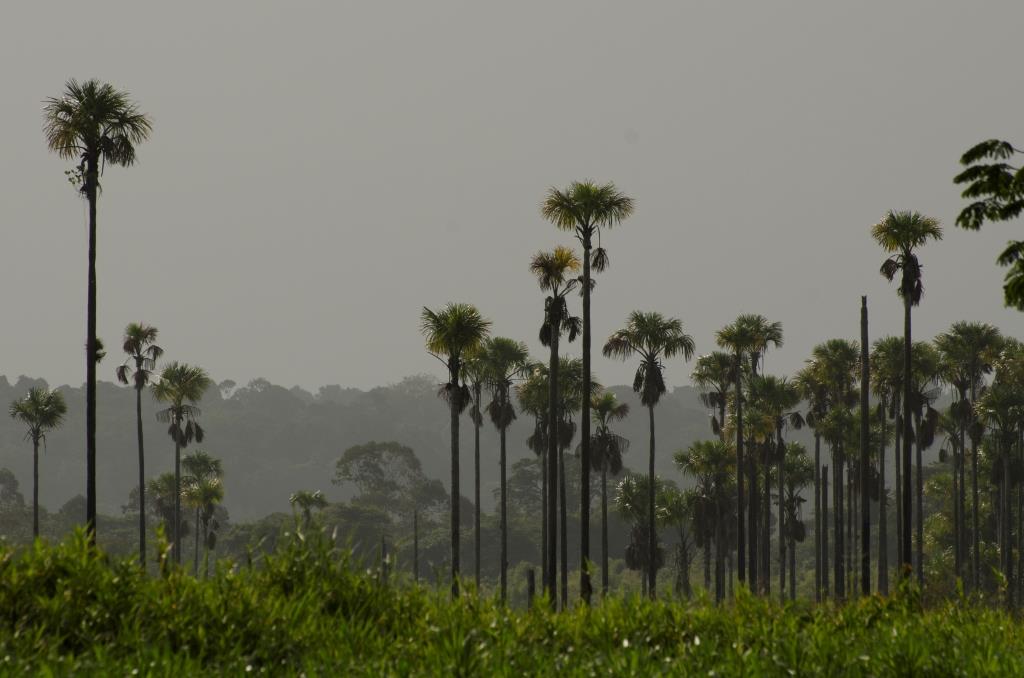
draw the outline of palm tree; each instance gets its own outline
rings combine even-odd
[[[490,419],[499,432],[500,449],[499,456],[500,478],[500,525],[501,537],[500,560],[500,580],[501,600],[505,601],[507,597],[508,544],[507,497],[507,448],[506,433],[508,428],[516,418],[515,408],[512,403],[510,392],[514,379],[522,375],[529,366],[529,352],[525,343],[502,337],[486,339],[481,350],[484,375],[492,394],[492,399],[487,408]]]
[[[736,455],[737,490],[737,547],[738,579],[741,584],[746,581],[746,546],[747,538],[744,520],[746,506],[744,492],[744,474],[746,470],[744,463],[743,396],[742,382],[745,360],[754,347],[755,338],[750,331],[749,323],[744,320],[747,316],[742,316],[716,333],[716,342],[718,346],[729,351],[733,360],[733,397],[736,437],[735,451]],[[754,576],[752,571],[751,575],[752,581]]]
[[[215,458],[203,451],[198,450],[185,456],[182,461],[182,467],[187,475],[184,481],[186,489],[186,496],[192,496],[191,503],[196,512],[196,525],[194,557],[194,574],[198,574],[200,542],[200,532],[199,528],[202,523],[201,512],[205,505],[197,499],[197,488],[202,488],[201,496],[209,490],[205,486],[214,481],[220,482],[223,477],[223,467],[220,459]],[[203,536],[204,540],[206,536],[205,530]]]
[[[629,404],[619,403],[613,392],[607,391],[592,398],[592,419],[595,427],[591,436],[591,462],[593,469],[601,474],[601,544],[602,596],[607,596],[609,587],[608,578],[609,561],[608,556],[607,489],[607,475],[617,476],[623,469],[622,455],[629,449],[629,441],[611,430],[612,423],[624,419],[629,413]]]
[[[195,553],[196,565],[193,573],[198,577],[198,567],[200,532],[202,537],[202,547],[204,554],[205,578],[209,573],[209,551],[215,548],[216,538],[216,531],[219,527],[215,517],[216,508],[223,501],[224,491],[222,481],[219,477],[212,476],[201,478],[192,478],[186,487],[185,494],[188,503],[195,507],[197,516],[196,535],[196,549]]]
[[[655,503],[655,435],[654,408],[666,390],[663,373],[664,365],[662,360],[680,356],[688,361],[694,353],[694,342],[692,337],[684,332],[681,321],[674,318],[665,318],[660,313],[634,311],[629,316],[625,327],[614,332],[604,345],[603,354],[607,357],[613,357],[625,360],[637,354],[641,361],[635,376],[633,386],[634,391],[640,394],[641,402],[649,410],[650,451],[649,456],[649,502],[648,530],[650,534],[648,564],[655,563],[655,537],[656,533],[654,509]],[[652,565],[648,573],[650,597],[655,598],[656,570]]]
[[[116,369],[117,379],[123,384],[133,383],[136,395],[137,435],[139,463],[139,544],[140,564],[145,567],[146,559],[145,461],[141,404],[143,390],[149,383],[157,361],[163,354],[163,349],[155,344],[158,332],[157,328],[139,323],[130,323],[125,330],[123,349],[127,356],[125,362]]]
[[[459,416],[469,399],[464,386],[460,384],[464,357],[474,351],[487,335],[491,324],[472,304],[450,303],[437,313],[424,307],[421,314],[421,333],[425,336],[427,351],[446,364],[449,379],[443,390],[449,404],[451,437],[451,498],[450,503],[451,557],[451,592],[453,597],[459,596],[459,559],[460,537],[459,506],[461,501],[459,478]]]
[[[805,422],[814,430],[814,466],[813,471],[814,493],[815,567],[815,602],[821,602],[823,591],[828,595],[827,551],[823,537],[827,527],[822,519],[823,511],[821,449],[821,423],[828,413],[827,385],[823,378],[820,365],[812,359],[796,374],[795,382],[808,406]]]
[[[735,367],[733,361],[733,357],[726,353],[717,351],[697,358],[691,377],[692,382],[700,391],[700,397],[704,405],[717,413],[717,417],[713,415],[711,421],[712,431],[719,437],[724,439],[725,415],[729,390],[733,384]]]
[[[303,525],[308,527],[312,520],[312,514],[313,510],[323,510],[329,503],[320,490],[313,491],[301,490],[292,494],[289,499],[289,502],[292,507],[296,507],[301,511],[303,518]]]
[[[86,528],[91,541],[95,541],[96,521],[96,369],[98,349],[96,333],[96,317],[97,297],[96,270],[97,200],[100,190],[100,177],[105,164],[131,166],[136,160],[136,145],[148,138],[152,127],[150,119],[138,110],[127,93],[93,79],[80,83],[73,79],[68,81],[61,96],[46,100],[44,108],[44,132],[49,149],[63,159],[77,160],[78,164],[71,177],[87,200],[89,212],[87,306],[86,373],[86,452],[87,456],[86,487]]]
[[[589,181],[574,182],[565,190],[550,188],[541,207],[542,215],[560,229],[574,232],[583,248],[582,303],[583,307],[582,349],[584,378],[589,383],[591,376],[591,335],[590,296],[592,288],[591,268],[600,273],[608,264],[607,254],[600,244],[600,232],[602,227],[612,228],[633,213],[634,200],[620,192],[612,182],[599,185]],[[582,460],[581,465],[581,597],[589,604],[592,590],[589,573],[589,551],[590,439],[589,384],[583,390],[581,409]],[[598,248],[592,252],[594,235],[598,236]]]
[[[26,425],[28,429],[26,436],[33,443],[33,538],[39,538],[39,501],[38,497],[39,483],[38,452],[40,442],[45,442],[46,432],[62,426],[67,409],[63,395],[58,391],[34,387],[22,398],[12,402],[9,409],[10,416]]]
[[[580,270],[580,260],[570,248],[558,246],[551,252],[538,252],[531,260],[530,269],[537,279],[541,290],[549,293],[545,300],[545,314],[539,337],[542,344],[550,349],[549,372],[548,421],[552,427],[559,419],[557,409],[559,401],[558,391],[559,341],[562,333],[567,331],[569,342],[573,341],[580,330],[581,320],[569,314],[565,297],[580,283],[572,275]],[[556,570],[555,564],[556,538],[555,514],[553,508],[557,502],[558,456],[558,436],[548,435],[547,475],[548,479],[548,521],[546,533],[548,558],[544,581],[544,588],[553,606],[556,601],[555,590]]]
[[[904,212],[889,211],[871,230],[872,236],[882,249],[892,255],[882,264],[880,272],[891,282],[899,272],[902,277],[897,291],[904,303],[904,374],[903,415],[903,505],[902,509],[905,517],[911,514],[910,472],[911,468],[911,405],[910,398],[912,337],[911,308],[920,304],[923,294],[921,266],[915,251],[931,240],[942,240],[942,230],[939,221],[916,212]],[[912,566],[910,530],[902,530],[901,560],[907,576]]]
[[[945,362],[946,381],[956,389],[959,401],[969,406],[961,408],[960,427],[961,473],[959,505],[962,524],[965,516],[965,484],[963,480],[964,467],[962,456],[965,449],[964,431],[969,431],[971,442],[971,473],[972,517],[971,539],[972,547],[972,581],[975,591],[980,586],[978,460],[978,445],[980,439],[974,407],[985,375],[991,373],[993,361],[1002,347],[1003,339],[999,330],[992,325],[981,323],[957,322],[946,332],[936,337],[935,342]]]
[[[902,395],[902,339],[892,336],[875,340],[869,360],[871,369],[871,387],[879,401],[878,414],[881,436],[879,455],[879,517],[878,590],[883,595],[888,595],[888,562],[887,503],[885,450],[888,437],[887,419],[896,415]],[[901,425],[895,427],[896,438],[894,467],[897,474],[896,490],[897,496],[897,533],[901,529],[902,517],[901,494],[902,490],[899,480],[900,468],[899,464]]]
[[[484,362],[480,346],[475,350],[467,353],[463,362],[463,382],[468,384],[471,402],[469,413],[474,430],[474,581],[478,591],[480,587],[481,544],[480,473],[480,429],[483,423],[483,418],[481,405],[482,391],[486,376]]]
[[[181,513],[180,509],[181,489],[181,450],[186,447],[193,441],[202,442],[205,433],[197,420],[201,413],[196,404],[213,382],[202,368],[175,361],[166,366],[161,373],[159,380],[152,387],[152,394],[157,401],[169,405],[166,409],[158,411],[156,415],[158,421],[169,424],[168,433],[175,445],[175,481],[173,533],[174,537],[174,559],[176,563],[181,564]]]
[[[729,517],[735,505],[732,486],[735,476],[735,456],[727,441],[722,440],[694,442],[687,450],[678,451],[674,457],[676,465],[683,474],[694,478],[697,482],[696,488],[697,496],[694,508],[694,526],[705,552],[705,580],[709,579],[710,547],[713,541],[715,550],[715,600],[720,603],[725,597],[725,583],[724,560],[728,548],[726,538]]]

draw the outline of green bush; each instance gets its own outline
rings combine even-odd
[[[400,580],[385,586],[378,571],[357,570],[324,534],[293,534],[281,540],[276,551],[254,563],[233,567],[222,564],[209,580],[198,580],[166,564],[161,577],[149,577],[129,560],[115,560],[92,548],[80,532],[60,545],[0,551],[0,675],[172,675],[265,673],[275,675],[650,675],[655,674],[780,675],[1022,675],[1024,668],[1024,627],[1004,613],[953,602],[924,610],[913,592],[886,599],[872,597],[843,606],[780,605],[744,594],[728,606],[717,608],[704,603],[653,602],[616,596],[593,607],[555,614],[540,606],[529,612],[512,611],[493,600],[464,597],[453,604],[441,593]]]

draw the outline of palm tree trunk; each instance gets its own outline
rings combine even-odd
[[[922,451],[919,436],[914,436],[918,438],[915,444],[916,464],[916,514],[915,518],[916,540],[917,581],[919,586],[923,586],[924,581],[923,574],[923,488],[922,465]],[[921,428],[920,416],[916,416],[915,421],[915,430],[919,432]]]
[[[559,335],[557,330],[561,321],[556,312],[552,311],[552,316],[547,320],[552,328],[550,343],[549,376],[548,449],[548,505],[547,546],[548,558],[544,584],[546,593],[553,608],[557,607],[557,525],[556,521],[558,501],[558,461],[559,457],[557,423],[559,419],[558,404],[558,376],[559,370],[558,355]],[[552,309],[557,305],[551,304]]]
[[[451,596],[456,599],[459,595],[460,553],[460,490],[459,415],[461,395],[458,382],[460,369],[456,361],[450,368],[450,387],[452,394],[450,401],[451,463],[450,531],[451,535]]]
[[[842,448],[837,446],[834,450],[833,461],[833,479],[834,559],[834,591],[836,600],[843,600],[845,596],[845,573],[844,566],[845,550],[844,546],[843,501],[844,486],[843,479],[843,461]]]
[[[711,587],[711,538],[707,537],[704,541],[702,551],[703,549],[704,590],[710,593]]]
[[[506,446],[506,428],[500,428],[500,488],[501,514],[500,518],[501,526],[501,547],[500,551],[501,565],[500,578],[501,600],[504,604],[507,599],[508,544],[507,501],[507,469]]]
[[[724,598],[725,592],[725,556],[724,552],[726,547],[723,543],[721,522],[716,516],[715,520],[714,537],[714,575],[715,597],[716,604],[720,604]]]
[[[194,566],[194,576],[198,577],[198,573],[200,549],[200,508],[197,506],[195,514],[195,521],[194,525],[195,527]]]
[[[481,385],[478,381],[474,386],[474,396],[476,412],[473,419],[474,427],[474,581],[478,595],[480,588],[480,571],[481,549],[480,520],[480,422],[478,418],[480,414]]]
[[[771,536],[770,527],[771,509],[770,498],[771,484],[770,471],[771,467],[768,455],[768,447],[766,446],[763,462],[764,476],[763,490],[761,494],[762,503],[761,520],[761,568],[762,591],[764,595],[771,595]]]
[[[173,528],[174,538],[174,562],[179,565],[181,564],[181,509],[180,503],[181,495],[180,450],[180,443],[176,438],[175,443],[175,485],[174,508],[174,524]],[[180,419],[175,422],[175,429],[180,431]]]
[[[789,579],[790,583],[789,594],[790,601],[796,601],[796,585],[795,562],[795,540],[791,539],[789,541]]]
[[[542,519],[541,532],[541,566],[542,588],[545,592],[550,593],[547,589],[548,565],[549,556],[548,545],[548,480],[547,449],[542,449],[539,459],[541,466],[542,485],[541,506],[541,515]]]
[[[820,444],[821,437],[819,432],[815,431],[814,438],[815,442],[814,459],[814,498],[815,502],[814,509],[815,557],[815,602],[820,604],[822,597],[822,532],[824,524],[821,518],[822,510],[821,485]]]
[[[39,441],[38,437],[33,436],[33,535],[34,539],[38,539],[39,535],[39,465],[38,461],[39,457],[38,453]]]
[[[737,570],[738,580],[741,585],[746,581],[745,560],[746,553],[745,546],[744,503],[745,499],[744,492],[744,467],[742,401],[741,366],[741,356],[737,351],[734,367],[734,384],[736,419],[736,446],[737,510]]]
[[[648,489],[648,563],[649,569],[648,576],[649,582],[648,593],[653,600],[656,596],[656,558],[657,540],[655,522],[656,499],[655,492],[655,429],[654,406],[649,404],[649,466]]]
[[[908,293],[904,298],[904,340],[903,373],[903,456],[902,463],[903,471],[902,522],[901,566],[905,576],[910,576],[913,568],[911,535],[912,513],[912,500],[913,494],[911,484],[911,448],[913,435],[911,417],[911,361],[912,357],[911,312],[911,300]]]
[[[97,240],[98,156],[94,150],[87,156],[85,185],[89,213],[87,311],[87,328],[86,349],[87,353],[86,386],[86,530],[90,544],[95,544],[96,535],[97,511],[96,480],[97,476],[96,457],[96,372],[97,288],[96,262]]]
[[[591,271],[591,237],[589,228],[585,228],[582,233],[583,255],[582,324],[582,353],[583,385],[580,428],[581,433],[580,540],[580,595],[585,604],[590,604],[592,591],[590,572],[590,489],[591,445],[590,433],[591,419],[590,413],[591,385],[591,291],[590,287]]]
[[[958,573],[960,578],[964,580],[964,563],[967,551],[966,544],[966,505],[965,472],[966,430],[962,423],[960,428],[959,453],[958,499],[957,499],[960,525],[958,547],[960,566]]]
[[[143,439],[143,429],[141,407],[141,395],[142,389],[137,387],[136,392],[137,432],[139,463],[139,557],[141,566],[145,569],[146,563],[146,514],[145,491],[145,465]],[[136,361],[137,370],[141,367],[140,361]]]
[[[885,444],[886,434],[886,405],[884,396],[880,399],[879,414],[879,422],[881,430],[881,444],[879,470],[879,507],[878,511],[879,529],[877,564],[878,570],[877,577],[879,594],[888,595],[888,556],[886,479],[886,448]]]
[[[972,485],[972,570],[973,591],[977,591],[980,587],[979,522],[979,498],[978,475],[978,446],[972,435],[971,481]],[[973,408],[976,398],[976,379],[972,379],[971,386],[971,404]]]
[[[758,465],[754,454],[749,454],[746,460],[747,464],[749,486],[748,491],[749,502],[748,509],[748,572],[751,591],[756,594],[761,592],[761,581],[759,577],[759,559],[758,546],[760,527],[759,521],[760,505],[760,495],[758,485]]]
[[[868,320],[867,297],[862,295],[861,314],[861,348],[860,427],[861,434],[860,451],[860,507],[861,527],[860,531],[861,559],[861,595],[866,596],[870,595],[871,583],[870,560],[870,539],[869,450],[870,437],[869,416],[869,379]]]
[[[418,584],[419,578],[419,560],[418,556],[419,548],[418,519],[418,511],[414,510],[413,521],[413,573],[414,583]]]
[[[902,538],[904,524],[903,515],[903,504],[902,500],[903,494],[902,471],[902,440],[903,434],[902,413],[896,415],[894,423],[894,458],[896,514],[897,562],[902,562]],[[895,396],[895,410],[900,411],[901,396]]]
[[[602,471],[601,517],[602,523],[602,598],[607,597],[609,588],[609,576],[608,569],[609,565],[608,546],[608,525],[607,502],[607,470],[603,466]]]
[[[821,522],[823,527],[821,535],[822,545],[821,551],[822,593],[823,598],[827,599],[830,594],[829,569],[828,517],[828,488],[829,484],[828,473],[828,466],[823,466],[821,470],[821,488],[822,494],[821,498],[822,514]]]
[[[561,541],[559,545],[560,549],[560,582],[561,586],[560,595],[562,611],[568,608],[568,555],[567,522],[567,497],[565,476],[564,451],[559,449],[558,455],[559,503]]]
[[[785,603],[786,565],[785,514],[784,505],[784,453],[785,449],[780,430],[779,435],[779,447],[781,451],[778,462],[778,532],[779,554],[779,587],[780,601]]]

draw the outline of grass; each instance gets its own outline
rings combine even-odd
[[[0,550],[0,675],[194,675],[200,673],[294,675],[659,675],[1024,675],[1024,627],[1005,613],[954,602],[924,610],[912,591],[890,599],[868,598],[842,607],[801,604],[786,607],[745,595],[721,609],[702,602],[682,604],[612,598],[595,607],[557,614],[540,607],[529,612],[510,610],[489,599],[466,596],[453,604],[432,589],[381,584],[375,573],[356,569],[317,535],[283,540],[276,553],[256,563],[221,568],[206,582],[167,566],[162,577],[148,577],[128,560],[113,560],[88,546],[80,533],[53,547],[39,543],[25,551]]]

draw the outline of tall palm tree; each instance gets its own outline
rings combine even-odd
[[[551,252],[538,252],[531,260],[530,269],[537,279],[542,292],[546,292],[544,320],[539,333],[542,344],[550,348],[549,371],[548,422],[551,429],[559,419],[557,410],[559,401],[558,389],[559,349],[560,338],[563,332],[567,332],[569,342],[573,341],[581,328],[581,320],[569,314],[566,297],[580,282],[572,275],[580,271],[580,260],[570,248],[558,246]],[[553,606],[556,602],[556,579],[555,554],[557,546],[554,507],[557,503],[558,473],[558,435],[548,435],[547,471],[548,483],[548,521],[546,533],[548,560],[544,580],[544,588]]]
[[[805,367],[797,372],[795,381],[808,407],[805,421],[814,430],[814,466],[813,471],[814,493],[815,567],[815,602],[821,602],[823,592],[827,595],[828,586],[827,555],[823,536],[828,527],[821,518],[824,511],[822,491],[821,439],[822,435],[821,425],[828,412],[827,384],[824,380],[821,367],[815,360],[807,360]]]
[[[421,314],[421,332],[425,337],[427,351],[447,365],[449,381],[443,387],[450,411],[451,447],[451,494],[450,507],[451,555],[451,591],[453,598],[459,595],[459,573],[460,537],[459,508],[461,499],[459,477],[459,415],[469,400],[467,390],[460,382],[464,357],[476,349],[488,334],[491,323],[472,305],[460,303],[450,303],[437,312],[424,307]]]
[[[26,438],[31,439],[33,446],[33,538],[39,538],[38,498],[39,482],[39,470],[38,463],[40,442],[45,442],[46,433],[61,426],[68,408],[61,392],[44,388],[34,387],[23,398],[13,401],[9,408],[9,415],[27,426]]]
[[[735,455],[726,440],[696,441],[688,449],[679,451],[674,456],[675,463],[683,475],[693,477],[696,481],[697,500],[694,508],[695,532],[700,536],[705,552],[705,571],[709,569],[711,542],[715,549],[714,564],[715,600],[720,603],[725,597],[725,583],[724,560],[728,548],[726,538],[730,513],[735,504],[732,485],[735,477]]]
[[[666,318],[657,312],[634,311],[628,316],[626,326],[613,333],[603,347],[603,355],[626,360],[636,354],[641,360],[634,379],[633,390],[640,394],[642,404],[648,408],[650,440],[648,487],[649,497],[648,529],[650,534],[648,564],[655,564],[655,480],[655,433],[654,408],[666,390],[663,372],[664,366],[663,361],[680,355],[687,361],[692,357],[694,350],[694,339],[684,332],[681,321],[674,318]],[[648,573],[649,595],[655,598],[656,568],[651,566]]]
[[[738,578],[741,583],[746,581],[748,563],[751,583],[756,587],[757,577],[756,566],[757,560],[756,535],[757,513],[756,504],[752,502],[748,507],[744,493],[745,474],[753,475],[755,468],[752,463],[747,467],[744,456],[743,388],[742,384],[745,368],[756,368],[756,356],[762,354],[778,330],[781,343],[781,327],[776,327],[777,323],[769,323],[763,316],[745,313],[716,333],[716,344],[732,354],[734,367],[734,381],[733,394],[736,436],[737,474],[737,544]],[[750,528],[749,535],[743,519],[748,508]],[[750,491],[756,494],[756,487],[751,484]],[[749,539],[749,554],[746,547]]]
[[[328,505],[328,501],[320,490],[313,491],[301,490],[292,494],[289,499],[290,505],[300,510],[303,517],[303,525],[308,527],[312,520],[312,514],[313,510],[322,510]]]
[[[495,337],[485,340],[481,350],[485,378],[491,391],[492,399],[487,408],[490,419],[499,432],[500,449],[499,456],[500,478],[500,525],[501,537],[500,560],[500,581],[501,601],[505,601],[507,596],[508,545],[507,468],[507,449],[506,434],[508,428],[517,417],[510,393],[513,381],[525,372],[530,365],[528,348],[525,343],[504,337]]]
[[[196,405],[213,382],[202,368],[174,361],[165,367],[156,383],[150,388],[156,401],[167,404],[166,408],[157,412],[156,416],[158,421],[169,424],[168,433],[175,445],[175,481],[173,533],[174,537],[174,561],[181,564],[181,451],[193,441],[202,442],[205,433],[197,420],[201,413]]]
[[[183,482],[186,488],[186,496],[191,496],[190,502],[195,510],[195,523],[197,528],[195,534],[194,563],[194,574],[198,575],[200,544],[200,527],[203,523],[201,513],[205,505],[201,499],[210,491],[207,487],[212,481],[220,482],[223,477],[223,468],[221,460],[213,457],[204,451],[198,450],[182,458],[182,467],[187,475]],[[202,538],[206,539],[206,534],[204,529]]]
[[[96,330],[97,287],[96,272],[97,201],[100,190],[100,177],[106,164],[130,167],[136,160],[136,146],[148,138],[152,128],[150,118],[140,112],[127,93],[93,79],[80,83],[73,79],[67,82],[61,96],[47,99],[44,106],[44,132],[49,149],[63,159],[79,161],[71,176],[88,203],[88,255],[86,369],[86,529],[94,543],[96,526],[96,369],[98,348]]]
[[[126,328],[122,347],[128,358],[116,370],[117,379],[123,384],[132,383],[136,393],[137,437],[139,465],[139,544],[140,564],[145,568],[146,560],[146,537],[145,464],[143,430],[141,404],[143,391],[150,382],[157,361],[163,354],[163,349],[155,344],[158,332],[157,328],[139,323],[130,323]]]
[[[483,386],[486,378],[484,360],[481,347],[468,353],[463,360],[463,382],[468,384],[470,401],[469,413],[474,429],[474,580],[477,591],[480,587],[481,543],[481,527],[480,488],[481,483],[480,450],[480,430],[483,423],[483,418],[481,402]]]
[[[881,436],[879,455],[879,508],[878,591],[883,595],[888,595],[888,546],[886,471],[885,455],[888,436],[887,427],[888,418],[896,415],[902,395],[902,339],[891,335],[875,341],[869,358],[871,370],[871,387],[879,401],[878,414]],[[897,532],[900,528],[902,509],[900,501],[902,490],[897,478],[895,485],[897,496]],[[896,438],[894,468],[896,472],[900,473],[899,458],[899,443],[902,427],[896,426]]]
[[[216,539],[216,530],[219,526],[215,518],[216,507],[223,502],[224,492],[222,480],[218,477],[206,477],[204,478],[194,478],[187,484],[185,492],[186,499],[196,510],[197,521],[196,530],[196,542],[194,575],[198,578],[198,565],[200,546],[200,535],[202,539],[203,560],[205,568],[204,577],[209,577],[209,551],[215,547]]]
[[[621,193],[613,183],[597,184],[590,181],[574,182],[566,189],[550,188],[541,207],[543,216],[561,230],[573,231],[583,248],[582,299],[583,311],[582,345],[584,378],[588,383],[582,392],[581,411],[582,460],[581,465],[581,597],[589,604],[592,590],[589,569],[589,553],[590,441],[589,382],[591,378],[591,338],[590,295],[593,288],[591,270],[602,272],[608,264],[607,254],[600,244],[601,227],[611,228],[630,216],[635,208],[633,199]],[[598,248],[592,251],[594,235],[598,238]]]
[[[946,363],[947,380],[957,391],[959,400],[968,404],[968,408],[962,408],[960,449],[962,454],[966,448],[963,431],[969,432],[971,441],[971,471],[972,519],[971,536],[972,560],[972,581],[975,591],[980,585],[978,459],[978,445],[980,439],[974,407],[985,376],[992,372],[992,364],[1003,344],[1003,337],[997,328],[986,323],[957,322],[946,332],[935,338],[936,346],[942,354]],[[963,462],[961,459],[960,508],[961,521],[965,513],[965,484],[963,480]]]
[[[725,418],[726,408],[728,401],[728,393],[734,382],[734,374],[735,368],[732,355],[717,351],[706,355],[699,356],[696,361],[694,370],[691,374],[691,379],[696,387],[700,390],[700,397],[704,405],[716,412],[717,416],[712,416],[711,426],[714,433],[724,440]]]
[[[592,402],[592,416],[594,427],[591,437],[591,462],[593,469],[601,474],[601,546],[602,596],[607,596],[609,587],[608,578],[609,561],[608,552],[607,494],[607,475],[617,476],[623,469],[622,455],[629,449],[629,441],[612,431],[610,425],[627,417],[630,409],[628,403],[619,403],[613,392],[607,391],[593,397]]]
[[[911,403],[910,399],[912,336],[911,308],[920,304],[923,294],[921,266],[916,251],[930,241],[942,239],[942,229],[938,220],[916,212],[902,211],[889,211],[871,230],[872,236],[884,251],[892,255],[881,265],[880,273],[891,282],[899,272],[901,276],[898,292],[904,304],[904,377],[903,412],[903,484],[902,509],[905,517],[911,514],[910,472],[911,468]],[[910,530],[903,530],[900,553],[902,564],[908,576],[912,565]]]

